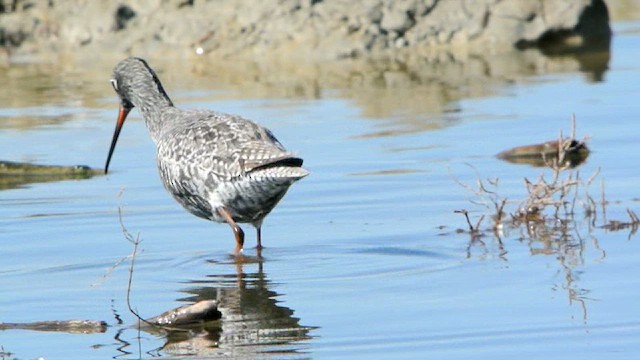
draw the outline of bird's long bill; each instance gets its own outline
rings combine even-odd
[[[118,118],[117,121],[109,151],[105,166],[105,174],[107,174],[110,161],[116,145],[120,132],[127,116],[131,109],[131,108],[126,106],[120,105]]]

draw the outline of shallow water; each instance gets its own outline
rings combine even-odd
[[[414,84],[412,88],[323,88],[315,95],[238,97],[238,88],[211,87],[202,76],[193,80],[170,76],[164,83],[177,104],[240,114],[268,126],[287,147],[300,153],[312,175],[296,184],[263,225],[264,260],[237,265],[232,259],[233,239],[228,226],[202,221],[183,211],[164,190],[156,173],[153,145],[137,111],[128,120],[111,163],[111,174],[90,179],[24,184],[0,192],[0,239],[3,260],[0,264],[0,321],[16,323],[77,319],[104,320],[110,325],[105,333],[77,334],[23,330],[0,330],[1,357],[63,359],[223,357],[366,358],[632,358],[639,352],[640,310],[635,302],[640,295],[638,235],[629,230],[611,231],[597,227],[613,219],[627,222],[626,208],[640,212],[637,188],[640,176],[637,166],[640,80],[640,23],[616,23],[611,59],[600,82],[584,71],[554,69],[576,68],[572,59],[548,59],[548,71],[518,73],[496,80],[480,91],[468,89],[455,94]],[[24,65],[7,70],[3,75],[11,90],[0,97],[0,160],[102,167],[115,121],[117,102],[106,80],[112,63],[91,72]],[[576,113],[578,138],[590,134],[591,156],[579,169],[583,179],[601,169],[589,192],[598,200],[603,179],[608,205],[592,226],[578,214],[566,236],[530,236],[525,229],[507,227],[499,240],[488,229],[480,240],[467,233],[465,219],[453,210],[468,209],[474,223],[483,214],[491,215],[457,181],[473,184],[477,178],[500,178],[499,193],[514,205],[526,195],[523,178],[535,179],[544,169],[506,163],[493,156],[506,148],[555,139],[560,129],[569,133],[571,114]],[[126,293],[132,247],[121,227],[142,240],[136,259],[131,296],[131,306],[145,318],[199,299],[219,299],[223,321],[191,333],[138,332],[134,316],[127,310]],[[247,255],[254,255],[252,230],[248,228]],[[438,110],[423,110],[431,102]]]

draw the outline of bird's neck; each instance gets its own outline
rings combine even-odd
[[[156,86],[151,86],[144,91],[140,91],[136,92],[137,97],[134,105],[138,107],[144,118],[147,127],[152,137],[156,143],[162,130],[165,126],[164,124],[166,116],[164,116],[167,111],[172,111],[169,109],[175,109],[171,100],[161,87],[161,85]],[[140,94],[144,94],[144,96],[140,96]]]
[[[161,135],[162,131],[167,127],[166,121],[167,117],[167,112],[169,112],[173,109],[175,109],[172,104],[165,104],[165,105],[149,107],[141,107],[140,110],[142,113],[147,128],[152,138],[156,144]]]

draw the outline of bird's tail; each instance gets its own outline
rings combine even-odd
[[[286,157],[259,166],[252,169],[250,173],[259,172],[260,175],[291,179],[293,182],[309,175],[309,171],[303,168],[302,169],[303,159],[295,157]]]

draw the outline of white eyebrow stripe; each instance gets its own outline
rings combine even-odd
[[[118,90],[118,86],[117,81],[116,79],[110,79],[110,81],[112,84],[112,85],[116,91]]]

